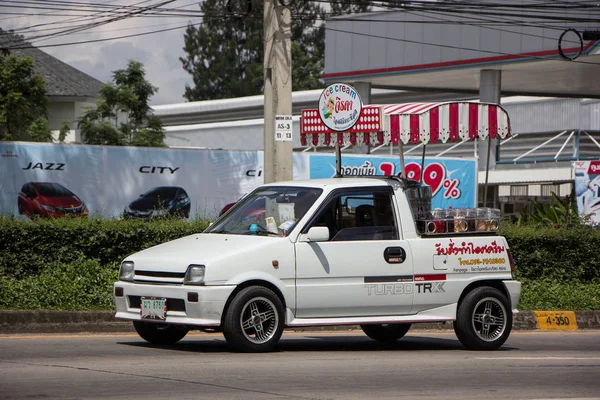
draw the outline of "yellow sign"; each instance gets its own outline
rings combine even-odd
[[[575,314],[573,311],[534,311],[536,316],[539,329],[544,330],[578,330]]]

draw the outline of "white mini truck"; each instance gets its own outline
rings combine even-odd
[[[469,349],[496,349],[504,343],[511,331],[512,315],[520,297],[520,283],[514,280],[515,267],[505,238],[496,234],[498,220],[489,212],[474,218],[451,217],[434,218],[432,213],[421,213],[430,200],[428,188],[399,178],[339,178],[278,183],[260,187],[245,197],[204,232],[159,245],[129,256],[122,264],[114,290],[118,318],[130,319],[141,338],[155,344],[169,344],[181,340],[190,329],[220,330],[234,349],[242,351],[268,351],[274,349],[285,327],[359,324],[369,337],[381,341],[394,341],[405,335],[413,323],[452,321],[459,340]]]
[[[132,255],[123,261],[114,290],[118,318],[132,320],[136,330],[143,339],[156,344],[170,344],[181,340],[190,329],[220,330],[234,349],[242,351],[268,351],[274,349],[285,327],[359,325],[370,338],[385,342],[394,341],[405,335],[413,323],[452,321],[459,340],[469,349],[497,349],[510,335],[513,314],[520,296],[520,283],[514,280],[515,266],[505,238],[497,235],[500,211],[491,209],[431,210],[431,187],[421,185],[423,178],[405,174],[403,144],[423,146],[423,163],[427,143],[505,138],[510,136],[510,122],[504,109],[494,104],[460,102],[362,106],[359,96],[349,98],[343,107],[336,107],[331,95],[335,122],[357,119],[342,132],[332,130],[325,122],[331,115],[321,115],[321,109],[303,110],[300,122],[301,143],[305,145],[335,147],[337,178],[277,183],[260,187],[241,200],[204,232],[159,245]],[[341,177],[341,147],[355,145],[360,142],[372,145],[399,145],[401,177],[373,177],[365,178]],[[324,91],[324,95],[347,91],[348,85],[334,84]],[[350,105],[359,107],[353,111],[347,111]]]

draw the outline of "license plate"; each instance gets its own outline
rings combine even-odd
[[[166,298],[150,298],[142,297],[140,306],[141,310],[141,319],[153,319],[164,320],[166,317]]]

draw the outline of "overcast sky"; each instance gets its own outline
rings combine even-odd
[[[129,59],[144,63],[147,79],[155,86],[159,87],[159,92],[151,99],[151,105],[169,104],[185,102],[183,95],[186,83],[191,84],[191,77],[182,67],[179,57],[184,56],[183,47],[183,38],[185,27],[177,30],[122,39],[101,42],[43,48],[39,48],[66,63],[104,82],[110,81],[113,71],[125,68]],[[48,28],[59,28],[63,30],[98,20],[98,14],[90,17],[95,10],[81,12],[37,9],[18,7],[7,7],[19,3],[0,1],[0,27],[5,30],[35,27],[22,32],[27,39],[44,34],[55,33],[60,30],[48,30]],[[32,43],[36,46],[103,39],[187,25],[188,21],[197,24],[200,20],[187,17],[135,17],[88,29],[78,33],[70,33],[56,38],[33,39]],[[101,4],[106,6],[129,5],[149,6],[160,3],[165,0],[90,0],[88,4]],[[179,7],[183,10],[199,10],[198,0],[177,0],[165,6],[171,8]],[[77,20],[83,15],[87,15],[86,20]],[[25,0],[32,6],[33,1]],[[31,14],[33,15],[13,15],[15,14]],[[79,5],[84,1],[78,0]],[[51,23],[56,24],[38,26]]]

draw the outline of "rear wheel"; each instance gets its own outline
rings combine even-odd
[[[280,299],[274,292],[267,288],[259,286],[252,286],[242,290],[235,296],[227,310],[223,323],[223,333],[228,343],[237,351],[250,352],[264,352],[274,350],[282,334],[284,325],[284,308]]]
[[[507,339],[511,331],[513,318],[509,302],[505,295],[497,289],[490,287],[480,287],[473,290],[467,294],[461,303],[458,309],[457,316],[454,326],[455,333],[462,344],[469,349],[476,350],[493,350],[499,348]]]
[[[405,324],[384,324],[362,325],[360,326],[365,334],[372,339],[383,342],[393,342],[403,337],[409,330],[411,326],[410,322]]]
[[[134,328],[141,338],[153,344],[162,345],[173,344],[179,341],[185,337],[189,330],[185,328],[167,324],[151,323],[140,321],[133,321]]]

